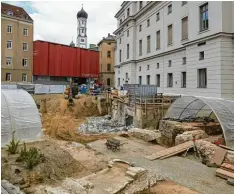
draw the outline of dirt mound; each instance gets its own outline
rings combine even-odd
[[[44,133],[49,136],[54,138],[83,143],[87,143],[102,138],[102,136],[87,136],[77,133],[77,129],[82,123],[86,122],[86,117],[93,116],[99,116],[98,105],[97,107],[98,102],[95,96],[84,96],[79,99],[74,99],[74,105],[70,107],[67,106],[67,100],[62,96],[56,96],[46,99],[45,105],[46,113],[42,113],[42,125],[44,129]],[[103,136],[104,139],[107,136]]]
[[[3,179],[5,179],[14,184],[19,184],[21,188],[27,187],[28,188],[33,187],[34,184],[44,183],[52,185],[57,185],[58,181],[65,179],[67,177],[81,177],[87,175],[88,171],[83,165],[72,157],[70,153],[60,148],[58,145],[48,141],[42,141],[40,142],[29,143],[25,145],[28,148],[33,146],[38,148],[42,154],[44,154],[45,158],[44,162],[39,164],[31,170],[27,170],[24,164],[20,162],[16,162],[16,158],[18,157],[18,154],[14,155],[9,155],[6,151],[2,149],[2,170],[1,174]]]

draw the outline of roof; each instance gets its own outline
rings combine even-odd
[[[111,36],[109,32],[107,37],[103,37],[103,39],[98,43],[98,47],[103,41],[115,42],[116,40],[116,36],[112,35]]]
[[[88,14],[87,13],[83,8],[82,6],[82,8],[77,14],[77,18],[81,18],[79,17],[84,18],[88,19],[86,18],[88,18]]]
[[[6,15],[7,17],[18,18],[22,19],[23,20],[27,20],[33,22],[33,20],[25,10],[21,7],[16,6],[5,3],[1,3],[1,13],[2,15]]]

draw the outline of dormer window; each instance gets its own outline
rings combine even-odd
[[[13,12],[11,11],[7,11],[7,15],[8,15],[12,16],[13,14]]]

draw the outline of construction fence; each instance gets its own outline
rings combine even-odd
[[[52,85],[34,84],[1,84],[1,88],[4,89],[22,89],[27,91],[28,93],[33,94],[60,94],[64,93],[64,91],[67,85]]]

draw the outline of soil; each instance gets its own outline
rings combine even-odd
[[[31,191],[35,185],[42,184],[53,185],[55,186],[60,184],[62,180],[68,177],[75,177],[77,178],[82,177],[97,171],[100,169],[90,168],[86,168],[89,166],[81,164],[82,162],[75,160],[69,152],[64,149],[60,148],[60,146],[52,141],[48,140],[36,142],[26,144],[27,149],[31,147],[35,147],[40,149],[40,153],[44,154],[45,158],[43,162],[39,164],[31,170],[26,169],[25,163],[19,162],[15,162],[19,154],[12,155],[8,155],[8,152],[4,149],[2,149],[2,155],[1,159],[2,163],[1,168],[2,166],[1,178],[7,180],[15,185],[19,185],[21,189],[22,189],[26,192]],[[19,150],[24,146],[20,145]]]
[[[150,188],[150,194],[199,194],[199,193],[190,189],[177,184],[171,181],[163,181],[156,184],[156,185]],[[143,191],[135,194],[147,194],[149,193],[148,190]]]

